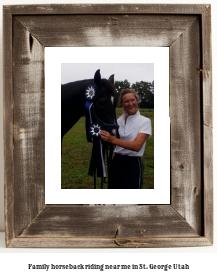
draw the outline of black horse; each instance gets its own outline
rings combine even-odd
[[[94,175],[94,188],[96,188],[96,172],[98,177],[101,177],[101,188],[103,188],[103,182],[105,175],[104,158],[107,157],[107,168],[109,172],[113,149],[112,145],[103,141],[101,146],[100,132],[100,128],[108,131],[113,135],[119,138],[118,128],[115,111],[115,98],[114,75],[111,75],[108,80],[104,79],[101,79],[100,70],[97,70],[94,75],[94,79],[85,80],[68,83],[61,86],[61,150],[62,148],[62,143],[64,135],[69,131],[82,116],[86,114],[86,127],[87,139],[93,143],[92,153],[88,175]],[[91,126],[87,126],[91,123]]]
[[[94,75],[94,79],[84,80],[68,83],[61,86],[61,147],[62,145],[63,137],[75,124],[85,113],[85,105],[87,101],[85,91],[89,84],[95,83],[98,89],[98,96],[91,109],[101,122],[105,123],[105,130],[107,125],[117,124],[116,123],[115,104],[115,100],[114,96],[115,92],[114,81],[114,75],[111,75],[108,80],[106,79],[101,79],[100,70],[97,70]],[[107,130],[114,136],[119,137],[118,132],[116,128]]]

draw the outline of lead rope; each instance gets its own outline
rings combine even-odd
[[[106,149],[104,145],[102,145],[102,150],[103,156],[104,166],[105,164],[105,155]],[[106,178],[107,177],[101,177],[101,189],[103,189],[103,183],[105,182]]]
[[[113,153],[113,145],[111,144],[109,144],[109,152],[107,148],[106,149],[106,155],[107,167],[108,177],[108,181],[109,183],[110,173],[111,164]]]
[[[96,169],[95,167],[93,172],[94,182],[94,189],[96,189]],[[107,166],[108,164],[108,151],[103,145],[103,156],[105,161],[105,152],[106,150],[107,158]],[[106,178],[105,177],[101,177],[101,189],[103,189],[103,183],[104,183]]]

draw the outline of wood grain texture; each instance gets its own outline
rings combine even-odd
[[[213,129],[213,118],[212,111],[213,107],[212,100],[212,65],[211,32],[211,6],[205,8],[206,9],[202,15],[202,44],[204,51],[203,50],[202,63],[203,89],[203,127],[203,133],[204,131],[203,140],[203,144],[204,174],[204,214],[205,236],[213,243]]]
[[[3,28],[3,70],[3,80],[4,102],[4,181],[5,185],[4,189],[5,195],[5,213],[6,215],[5,220],[6,242],[6,246],[13,237],[14,239],[14,207],[13,194],[14,190],[13,185],[14,183],[13,178],[14,164],[13,155],[13,89],[12,82],[13,78],[12,57],[12,16],[8,11],[4,9],[3,13],[4,17]]]
[[[141,239],[148,237],[180,237],[184,235],[191,237],[199,235],[179,214],[169,205],[161,206],[151,205],[153,206],[98,206],[63,206],[47,205],[40,214],[31,224],[28,228],[24,230],[21,236],[24,237],[31,237],[37,235],[37,237],[42,237],[46,235],[48,237],[67,237],[102,238],[129,238],[136,237]]]
[[[200,48],[200,40],[199,17],[192,24],[170,47],[170,106],[171,128],[171,191],[172,196],[171,200],[171,204],[184,219],[200,234],[202,230],[202,221],[201,217],[202,207],[202,201],[201,188],[202,184],[201,175],[201,160],[202,156],[201,149],[201,138],[202,134],[201,125],[201,103],[200,72],[198,69],[201,63]]]
[[[15,217],[15,235],[19,235],[31,222],[44,206],[45,168],[45,139],[44,116],[44,58],[43,47],[16,18],[13,21],[13,61],[15,76],[14,74],[13,87],[14,115],[13,129],[14,137],[14,147],[13,154],[15,163],[14,164],[14,208],[16,212]]]
[[[204,5],[174,4],[165,4],[161,5],[157,4],[96,4],[59,4],[44,4],[42,5],[17,5],[5,6],[5,9],[7,9],[14,15],[26,15],[30,14],[34,15],[49,14],[95,14],[142,14],[176,14],[180,14],[184,15],[189,14],[202,14],[206,8],[211,6],[210,5]]]
[[[206,126],[204,126],[204,170],[205,168],[204,175],[204,197],[203,201],[204,207],[204,234],[208,240],[212,243],[213,243],[213,185],[213,133],[212,129]]]
[[[204,237],[200,237],[190,238],[186,237],[174,238],[173,237],[167,238],[152,238],[152,237],[144,239],[132,238],[127,238],[117,239],[111,238],[107,239],[89,238],[62,238],[64,237],[58,238],[35,238],[37,237],[26,238],[18,237],[20,238],[15,238],[9,243],[8,247],[13,248],[158,248],[181,247],[188,247],[211,246],[210,242]]]
[[[62,15],[51,15],[34,17],[33,21],[31,16],[22,16],[16,17],[34,35],[41,44],[48,47],[54,46],[58,47],[63,46],[73,46],[78,47],[87,46],[103,46],[107,47],[112,46],[125,46],[166,47],[171,45],[183,32],[190,27],[197,17],[191,15],[187,16],[161,15],[157,16],[153,15],[127,15]]]
[[[45,247],[49,248],[96,247],[157,247],[202,246],[212,245],[213,240],[212,191],[212,116],[210,18],[210,5],[85,5],[36,5],[4,6],[4,66],[9,65],[4,72],[4,93],[5,170],[6,246],[11,247]],[[44,204],[44,158],[44,51],[44,46],[170,46],[170,106],[171,128],[171,206],[148,206],[144,205],[134,206],[78,206],[74,205],[64,206],[58,205],[48,206]]]
[[[201,32],[202,30],[202,46],[204,50],[203,52],[202,59],[202,69],[201,69],[203,77],[203,104],[204,118],[203,116],[204,125],[208,126],[212,128],[213,127],[212,106],[212,81],[211,83],[212,77],[212,53],[211,44],[212,46],[211,39],[211,8],[207,7],[203,14],[201,19],[202,23]]]

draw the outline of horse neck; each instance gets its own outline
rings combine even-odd
[[[63,97],[63,101],[67,107],[69,104],[72,109],[72,111],[75,110],[78,116],[78,114],[80,114],[80,118],[83,114],[85,113],[83,113],[86,101],[85,92],[86,87],[94,81],[92,80],[85,80],[81,81],[78,81],[67,84],[65,85],[68,86],[68,87],[65,93],[62,97]]]
[[[73,124],[83,116],[85,112],[85,105],[86,101],[85,92],[86,87],[94,81],[92,80],[84,80],[82,81],[78,81],[70,83],[64,85],[63,84],[64,88],[62,91],[62,105],[61,103],[62,111],[62,121],[67,123],[69,118],[73,119],[72,124]]]
[[[86,87],[94,81],[92,80],[83,80],[85,81],[80,81],[74,82],[72,89],[73,94],[73,98],[77,103],[77,105],[79,105],[83,107],[84,107],[86,102],[85,91]]]

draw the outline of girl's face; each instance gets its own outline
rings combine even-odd
[[[135,93],[128,93],[122,96],[122,106],[125,111],[128,115],[133,115],[137,113],[137,105],[138,103],[136,98],[134,94]]]

